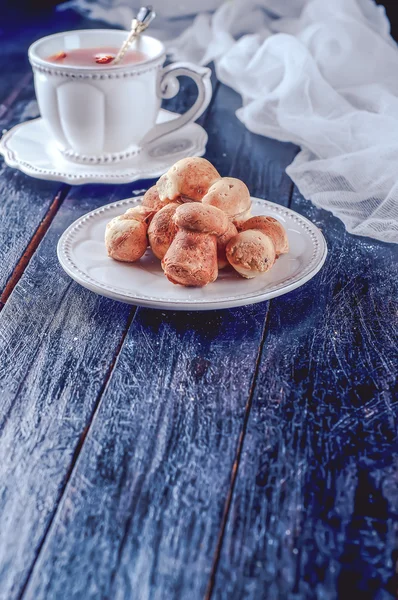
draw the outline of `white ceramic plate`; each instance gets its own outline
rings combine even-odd
[[[141,260],[132,264],[121,263],[113,260],[107,256],[104,241],[106,223],[112,218],[123,213],[129,208],[141,202],[142,196],[109,204],[87,214],[73,223],[60,238],[57,249],[59,261],[66,272],[81,285],[97,293],[123,302],[160,309],[181,310],[206,310],[227,308],[260,302],[290,292],[310,280],[321,269],[327,254],[327,247],[321,231],[309,221],[294,211],[264,200],[253,198],[253,215],[265,214],[277,218],[284,226],[288,235],[290,247],[289,253],[280,257],[270,271],[251,280],[243,279],[231,269],[221,270],[217,281],[203,288],[189,288],[172,284],[163,274],[159,260],[155,258],[149,249]]]

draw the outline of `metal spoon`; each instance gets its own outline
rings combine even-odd
[[[115,58],[112,62],[112,66],[119,63],[124,57],[127,51],[132,43],[149,25],[156,16],[155,12],[151,6],[145,6],[140,8],[138,12],[136,17],[132,21],[131,26],[131,30],[127,38],[124,42],[118,53]]]

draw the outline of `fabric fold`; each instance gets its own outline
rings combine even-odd
[[[389,24],[384,8],[369,0],[334,0],[333,4],[320,0],[227,0],[212,14],[198,14],[182,35],[167,43],[173,59],[189,60],[202,64],[214,61],[219,80],[232,88],[242,96],[242,106],[235,115],[254,133],[297,144],[301,150],[286,171],[304,196],[342,220],[350,233],[398,243],[398,65],[398,52],[396,44],[389,34]]]

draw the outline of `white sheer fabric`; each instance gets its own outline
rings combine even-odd
[[[190,60],[204,64],[214,59],[219,79],[242,95],[243,105],[237,112],[237,117],[253,132],[299,145],[301,150],[287,171],[303,195],[341,219],[349,232],[398,243],[398,53],[396,45],[389,34],[389,23],[383,8],[376,6],[372,0],[335,0],[329,3],[324,0],[228,0],[212,14],[199,14],[188,29],[177,39],[169,43],[169,50],[175,58]]]

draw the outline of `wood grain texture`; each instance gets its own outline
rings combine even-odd
[[[212,566],[241,431],[263,332],[267,305],[261,304],[254,307],[210,313],[168,313],[139,309],[101,403],[25,593],[25,598],[59,597],[66,588],[70,598],[154,599],[159,598],[203,598]],[[268,182],[264,194],[288,204],[289,195],[280,196],[280,172],[290,160],[290,155],[278,148],[279,143],[267,141],[256,174]],[[279,177],[265,177],[268,167],[266,155],[271,147],[280,157]],[[238,98],[232,91],[220,87],[222,107],[229,101],[231,113],[237,107]],[[219,101],[218,96],[206,121],[207,130],[213,129]],[[242,124],[234,120],[234,138],[244,133]],[[235,161],[231,174],[239,175],[240,161]],[[216,167],[219,156],[216,152],[214,159]],[[259,184],[253,176],[253,187]]]
[[[75,456],[90,420],[127,323],[131,308],[94,295],[71,281],[58,264],[56,253],[56,244],[61,233],[76,218],[102,202],[88,192],[86,200],[70,198],[57,217],[0,315],[0,493],[0,598],[6,600],[18,598],[48,528]]]
[[[88,436],[24,598],[62,597],[62,590],[68,589],[68,598],[130,598],[151,599],[162,598],[203,597],[226,492],[229,481],[247,395],[250,386],[264,320],[264,307],[260,305],[253,308],[211,313],[163,313],[158,311],[140,310],[130,330],[99,410]]]
[[[393,598],[397,588],[393,578],[398,498],[396,483],[398,473],[395,453],[397,405],[398,321],[396,302],[398,291],[397,247],[347,235],[342,224],[328,213],[317,209],[295,192],[292,207],[308,217],[321,227],[328,240],[329,254],[325,267],[316,278],[297,291],[271,302],[267,331],[254,397],[213,596],[217,599],[332,599],[353,597],[365,599]]]
[[[3,492],[0,504],[0,529],[2,533],[0,548],[0,597],[9,600],[19,596],[42,543],[85,432],[90,422],[93,410],[127,323],[131,308],[95,296],[71,282],[58,265],[55,249],[58,237],[71,222],[86,212],[105,203],[131,195],[134,185],[121,186],[88,186],[71,194],[1,315],[0,380],[2,438],[0,442],[0,476]],[[2,213],[2,260],[4,279],[11,273],[40,218],[45,219],[48,213],[44,193],[59,186],[32,179],[4,167]],[[11,112],[6,115],[10,124],[37,115],[32,86],[28,85],[21,93]]]
[[[48,229],[68,191],[68,187],[61,187],[50,206],[44,217],[26,247],[23,254],[18,261],[0,296],[0,310],[3,308],[9,297],[22,276],[34,253],[37,249]]]
[[[0,599],[9,600],[20,597],[50,525],[59,500],[82,445],[98,400],[106,383],[128,325],[131,307],[98,297],[75,284],[61,269],[56,258],[56,245],[60,235],[70,223],[83,214],[101,205],[130,195],[141,187],[148,187],[152,182],[141,181],[123,186],[88,186],[73,189],[55,217],[50,228],[7,302],[0,316],[0,488],[2,492],[0,499]],[[16,225],[16,232],[29,244],[29,234],[23,229],[33,216],[22,201],[24,197],[16,182],[31,183],[30,202],[41,201],[43,183],[9,170],[12,175],[7,188],[19,202],[17,216],[24,220]],[[31,88],[27,87],[16,100],[13,115],[31,116],[35,108]],[[190,99],[185,95],[173,102],[177,110]],[[7,268],[11,272],[14,258],[7,252],[4,257]],[[8,207],[8,217],[14,206]]]

